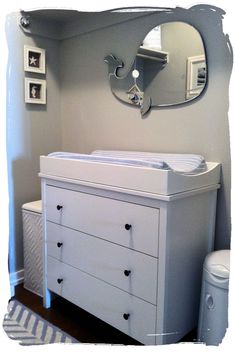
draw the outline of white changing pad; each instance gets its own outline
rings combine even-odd
[[[107,163],[132,166],[148,167],[158,169],[169,170],[180,173],[185,174],[190,174],[190,175],[205,171],[207,167],[206,163],[204,159],[201,155],[189,154],[181,154],[159,153],[128,151],[102,150],[96,150],[89,154],[83,154],[67,152],[55,152],[48,155],[50,157],[78,160],[83,160],[95,162]]]
[[[164,153],[141,152],[133,151],[126,151],[96,150],[92,152],[92,155],[106,156],[107,157],[124,158],[137,159],[146,162],[158,163],[162,162],[162,169],[170,169],[173,171],[186,174],[193,174],[201,172],[206,170],[207,166],[204,157],[200,155],[192,154],[186,154]]]

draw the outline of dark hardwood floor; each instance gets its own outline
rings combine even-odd
[[[52,302],[51,308],[47,309],[44,308],[42,298],[23,288],[23,283],[15,287],[15,294],[14,298],[18,299],[22,303],[36,313],[48,321],[61,329],[82,343],[95,343],[130,345],[141,345],[140,343],[107,324],[73,304],[57,296]],[[194,330],[186,336],[179,342],[194,342],[196,339],[196,334]]]

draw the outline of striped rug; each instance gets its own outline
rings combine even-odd
[[[45,320],[41,317],[32,311],[16,300],[11,300],[8,305],[8,313],[4,317],[3,323],[3,327],[9,338],[19,341],[20,345],[37,345],[55,343],[78,343],[78,341],[61,330]]]

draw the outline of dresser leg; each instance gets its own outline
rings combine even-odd
[[[47,289],[45,289],[43,299],[43,306],[46,308],[50,308],[51,306],[51,297],[52,299],[51,292]]]

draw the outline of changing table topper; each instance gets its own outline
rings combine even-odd
[[[203,157],[199,155],[185,154],[172,154],[136,152],[126,151],[100,151],[96,150],[90,155],[62,152],[58,152],[40,157],[40,176],[54,176],[66,180],[76,180],[92,184],[104,185],[115,188],[134,190],[149,193],[163,195],[169,195],[218,184],[220,179],[220,163],[205,162]]]

